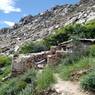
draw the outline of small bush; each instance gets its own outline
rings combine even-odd
[[[3,84],[0,89],[0,94],[3,95],[17,95],[17,93],[18,93],[23,89],[25,88],[26,84],[26,82],[22,81],[17,78],[15,78],[9,81],[8,82],[8,83]]]
[[[3,66],[11,64],[11,58],[10,58],[7,56],[5,56],[1,55],[0,58],[0,67],[4,67]]]
[[[32,88],[31,84],[28,84],[25,89],[24,89],[17,95],[32,95]]]
[[[86,29],[86,34],[85,32],[86,38],[95,38],[95,21],[94,20],[89,22],[85,25]]]
[[[27,85],[29,84],[33,85],[32,86],[31,90],[33,88],[34,90],[34,84],[36,79],[35,75],[35,71],[34,70],[30,70],[23,75],[21,75],[15,78],[13,78],[9,80],[4,83],[3,82],[0,88],[0,95],[18,95],[22,90],[26,89]]]
[[[6,91],[7,95],[16,95],[16,93],[18,93],[23,89],[25,88],[27,84],[26,83],[26,82],[19,80],[21,81],[16,81],[16,83],[12,82],[14,83],[8,87],[10,88]]]
[[[0,69],[3,71],[0,71],[1,75],[0,73],[0,80],[2,80],[2,78],[7,77],[5,76],[9,76],[7,75],[11,73],[11,65],[7,65],[9,66],[6,66]]]
[[[40,91],[47,89],[54,81],[53,70],[52,72],[51,68],[48,67],[44,68],[44,69],[39,75],[38,73],[37,82],[37,90]]]
[[[20,53],[25,53],[23,54],[30,53],[34,53],[44,51],[48,49],[44,43],[43,41],[34,41],[36,42],[25,43],[20,49]]]
[[[95,57],[95,45],[92,45],[88,48],[87,53],[89,55]]]
[[[18,90],[24,89],[26,87],[27,83],[24,81],[21,80],[17,82],[15,86],[19,89]]]
[[[26,71],[24,75],[22,75],[21,79],[25,81],[26,83],[30,83],[34,81],[35,79],[36,81],[36,70],[35,69],[31,69],[27,71],[27,73]]]
[[[95,71],[93,72],[92,72],[82,78],[80,82],[81,82],[81,86],[84,90],[95,91]]]
[[[55,31],[55,34],[52,34],[48,36],[48,37],[44,39],[44,41],[47,47],[48,45],[49,49],[52,45],[57,45],[62,42],[67,41],[69,37],[67,33],[64,32],[64,28],[62,28],[60,29]]]

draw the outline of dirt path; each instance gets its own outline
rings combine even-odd
[[[89,94],[88,92],[85,92],[81,91],[79,84],[79,83],[68,81],[64,81],[59,78],[57,74],[55,76],[57,80],[57,83],[53,85],[53,89],[54,89],[59,93],[61,94],[59,95],[91,95],[93,94]]]

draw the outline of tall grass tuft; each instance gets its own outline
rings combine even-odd
[[[37,82],[37,90],[40,91],[47,89],[51,84],[55,82],[55,79],[54,78],[52,69],[49,67],[45,67],[43,71],[39,74],[38,73]]]

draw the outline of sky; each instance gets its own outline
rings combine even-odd
[[[37,15],[39,13],[44,12],[44,11],[53,7],[56,5],[69,4],[73,4],[79,2],[79,0],[0,0],[0,28],[12,26],[14,25],[14,23],[18,22],[21,18],[30,14],[33,15]]]

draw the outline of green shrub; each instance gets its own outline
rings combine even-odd
[[[15,82],[18,80],[15,79],[10,81],[8,82],[10,83],[3,84],[0,89],[0,94],[3,95],[10,95],[14,94],[15,95],[16,92],[15,91],[17,90],[15,84]]]
[[[72,36],[75,36],[79,38],[95,38],[95,21],[92,21],[88,23],[83,25],[79,24],[71,24],[66,26],[54,31],[54,34],[52,34],[46,38],[44,40],[47,46],[49,46],[49,47],[53,45],[58,45],[60,43],[68,40],[71,39]]]
[[[31,84],[28,84],[25,89],[24,89],[17,95],[32,95],[33,91],[32,93],[32,88]]]
[[[12,61],[10,57],[2,55],[0,55],[0,80],[1,82],[2,78],[6,77],[7,75],[11,73],[11,65]]]
[[[95,71],[93,72],[92,72],[82,78],[80,82],[81,83],[81,87],[85,90],[91,91],[95,91]]]
[[[30,83],[34,81],[35,79],[36,81],[36,70],[35,69],[32,69],[28,70],[28,71],[24,73],[25,74],[21,76],[21,79],[25,81],[26,83]]]
[[[9,76],[7,75],[11,73],[11,65],[7,65],[9,66],[6,66],[0,69],[2,70],[0,72],[1,72],[0,76],[0,80],[1,82],[2,78],[7,77],[5,76]]]
[[[45,37],[44,41],[47,47],[48,45],[50,49],[50,46],[54,45],[58,45],[58,43],[60,43],[64,41],[67,41],[69,37],[67,33],[64,32],[64,28],[63,28],[56,30],[54,34],[52,34],[46,38]]]
[[[1,55],[0,58],[0,67],[4,67],[3,66],[11,64],[11,58],[10,58],[7,56],[5,56]]]
[[[95,21],[91,21],[89,22],[85,25],[86,29],[86,35],[85,33],[87,39],[88,38],[95,38]]]
[[[44,41],[36,41],[34,42],[26,43],[23,45],[22,46],[20,49],[20,53],[24,53],[24,54],[28,53],[32,53],[44,51],[48,49],[48,47],[46,47],[46,44],[45,46]]]
[[[45,43],[49,46],[53,45],[57,45],[62,42],[69,40],[72,36],[85,37],[85,35],[86,31],[85,33],[86,29],[83,25],[77,24],[70,24],[72,25],[68,25],[59,29],[55,31],[55,33],[51,35],[44,39]]]
[[[0,94],[3,95],[17,95],[17,93],[18,93],[23,89],[25,88],[26,84],[26,82],[18,79],[19,78],[15,78],[11,80],[4,84],[2,84],[2,86],[0,88]]]
[[[66,32],[69,36],[69,38],[72,36],[78,36],[80,39],[80,37],[84,38],[85,37],[85,33],[86,29],[85,26],[84,26],[80,24],[70,24],[72,25],[68,25],[65,27],[64,28],[65,34]]]
[[[15,95],[21,91],[21,90],[25,88],[27,84],[26,83],[26,82],[19,80],[21,81],[16,81],[16,83],[12,82],[14,83],[8,87],[10,88],[6,91],[7,95]]]
[[[21,80],[17,82],[15,86],[19,89],[18,90],[24,89],[26,87],[27,83],[24,81]]]
[[[87,53],[87,54],[94,57],[95,55],[95,45],[92,45],[88,48]]]
[[[28,70],[27,73],[26,71],[24,75],[21,75],[15,78],[12,78],[4,83],[1,84],[0,89],[0,95],[17,95],[23,90],[27,87],[28,84],[31,84],[32,86],[31,90],[33,88],[34,90],[34,86],[36,78],[36,74],[35,70]]]
[[[44,68],[44,69],[39,75],[38,73],[37,82],[37,90],[40,91],[47,89],[54,81],[53,70],[52,72],[51,68],[48,67]]]

